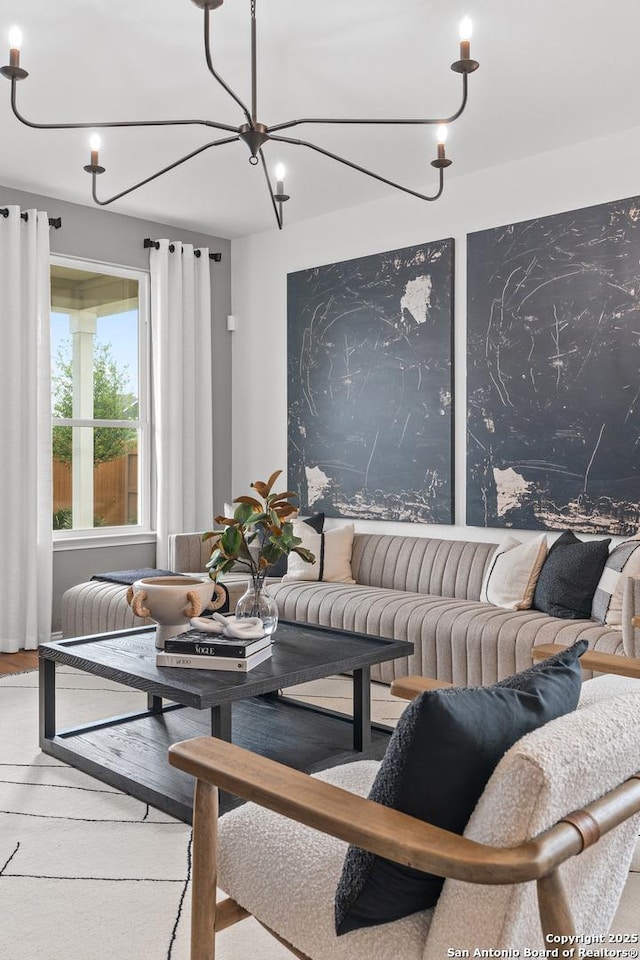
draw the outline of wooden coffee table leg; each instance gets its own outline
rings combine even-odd
[[[370,667],[366,666],[353,672],[353,750],[361,752],[368,750],[371,746],[371,698]]]
[[[211,736],[230,742],[232,738],[232,712],[231,703],[226,703],[211,708]]]

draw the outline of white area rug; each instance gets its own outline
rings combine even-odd
[[[38,751],[38,674],[32,672],[0,678],[0,960],[188,960],[190,903],[190,827]],[[122,686],[65,668],[58,668],[58,728],[145,707],[145,696]],[[291,960],[291,955],[250,918],[221,933],[217,939],[217,960]],[[294,688],[302,699],[336,709],[350,710],[350,681],[339,677]],[[637,934],[640,905],[640,856],[637,852],[613,928],[616,932]],[[396,720],[405,704],[390,697],[386,686],[374,685],[372,713],[374,718],[390,724]]]
[[[190,903],[190,827],[40,752],[38,744],[38,672],[0,677],[0,960],[188,960]],[[113,683],[66,668],[58,668],[57,729],[145,707],[146,696]],[[218,935],[217,960],[290,960],[291,955],[250,918]],[[337,709],[350,710],[350,681],[343,677],[296,687],[301,697]],[[392,724],[405,704],[390,697],[385,686],[376,685],[372,712],[375,718]]]

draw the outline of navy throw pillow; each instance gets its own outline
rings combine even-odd
[[[610,538],[596,541],[581,541],[568,529],[552,544],[536,584],[533,601],[533,608],[559,618],[570,619],[590,619],[594,595],[609,555]]]
[[[523,735],[576,708],[582,682],[579,658],[588,646],[583,639],[562,652],[492,686],[442,689],[423,693],[410,703],[397,724],[368,798],[460,835],[501,756]],[[359,928],[389,922],[435,905],[444,883],[443,878],[400,865],[350,845],[335,896],[335,931],[340,935]]]

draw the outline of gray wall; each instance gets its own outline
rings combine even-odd
[[[63,220],[61,229],[50,231],[51,253],[148,270],[149,251],[143,248],[143,239],[169,238],[208,247],[210,251],[222,253],[221,263],[211,261],[212,301],[213,442],[214,446],[213,489],[215,508],[231,497],[231,337],[226,328],[226,316],[231,313],[230,241],[221,238],[197,233],[177,227],[117,214],[94,207],[84,206],[18,190],[0,185],[0,206],[15,204],[24,209],[36,208]],[[93,573],[155,565],[155,543],[109,547],[57,550],[54,554],[54,592],[52,630],[59,630],[61,595],[69,586],[88,579]]]

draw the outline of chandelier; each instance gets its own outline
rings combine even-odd
[[[257,105],[256,0],[250,0],[251,38],[251,108],[237,95],[216,70],[213,63],[210,40],[210,12],[222,5],[223,0],[192,0],[204,13],[204,52],[207,66],[212,76],[235,102],[244,115],[244,122],[235,126],[211,120],[158,120],[64,123],[40,123],[29,120],[20,113],[17,104],[17,83],[29,75],[20,65],[21,32],[13,27],[9,34],[10,64],[0,68],[0,73],[11,81],[11,108],[17,119],[30,128],[51,130],[74,129],[102,129],[126,127],[150,127],[198,125],[226,132],[226,136],[208,142],[127,188],[106,199],[100,199],[97,194],[97,177],[106,171],[99,161],[100,137],[95,132],[90,139],[90,162],[82,168],[92,176],[92,199],[100,206],[106,206],[126,196],[208,150],[241,141],[249,148],[249,164],[261,165],[279,230],[283,225],[283,203],[290,199],[284,188],[284,169],[280,163],[274,168],[275,188],[264,155],[264,146],[270,142],[284,143],[307,148],[378,181],[424,201],[435,201],[442,195],[444,184],[444,170],[453,162],[445,156],[446,128],[464,112],[468,94],[468,75],[478,68],[478,62],[470,58],[471,23],[468,18],[463,19],[460,30],[460,58],[451,64],[451,69],[462,76],[462,99],[458,110],[450,116],[436,119],[428,118],[305,118],[286,121],[270,126],[259,121]],[[340,124],[365,125],[437,125],[437,153],[430,165],[438,170],[438,190],[432,195],[427,195],[393,181],[309,141],[286,136],[281,132],[305,124],[335,125]]]

